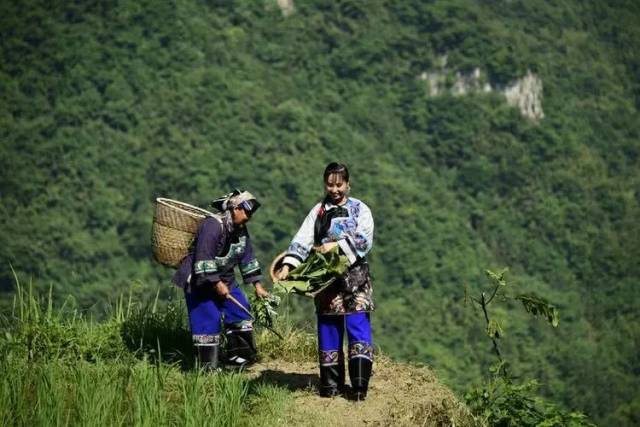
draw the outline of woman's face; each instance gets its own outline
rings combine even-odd
[[[327,194],[330,198],[332,203],[336,205],[339,205],[346,202],[348,189],[349,187],[348,181],[345,181],[340,174],[330,174],[325,182],[325,190]]]
[[[232,221],[234,225],[239,225],[244,224],[249,221],[250,217],[250,216],[243,208],[239,207],[236,207],[231,210]]]

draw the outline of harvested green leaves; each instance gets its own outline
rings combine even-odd
[[[324,254],[313,252],[306,261],[290,272],[287,280],[283,281],[279,281],[274,284],[274,289],[280,289],[287,293],[294,293],[307,296],[314,296],[320,291],[330,284],[338,277],[344,274],[348,267],[348,261],[345,255],[340,255],[338,248],[335,248]]]
[[[281,301],[281,297],[271,294],[269,296],[262,298],[252,298],[251,305],[255,321],[259,326],[263,326],[269,328],[273,328],[276,319],[278,315],[277,308]]]

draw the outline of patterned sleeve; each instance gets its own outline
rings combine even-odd
[[[311,210],[303,222],[300,228],[294,237],[286,253],[283,263],[288,264],[295,268],[296,267],[306,260],[313,246],[314,240],[314,227],[320,204],[319,202]]]
[[[258,282],[262,280],[262,274],[260,265],[255,257],[250,238],[248,234],[246,236],[247,239],[246,242],[245,250],[239,265],[240,270],[244,283],[248,284]]]
[[[204,284],[214,284],[220,281],[220,277],[215,260],[220,240],[224,237],[221,223],[213,218],[207,218],[201,224],[197,233],[195,250],[194,252],[193,283],[197,286]]]
[[[347,256],[350,264],[354,263],[360,258],[365,257],[372,247],[374,230],[374,224],[372,215],[370,209],[365,204],[360,202],[359,213],[355,230],[344,234],[344,239],[338,240],[338,244],[343,253]]]

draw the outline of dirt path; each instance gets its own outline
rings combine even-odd
[[[278,360],[266,361],[251,367],[251,375],[268,382],[278,384],[291,390],[295,401],[284,417],[287,426],[413,426],[432,426],[469,425],[469,420],[464,408],[456,399],[450,390],[438,382],[436,378],[430,370],[393,362],[380,357],[375,363],[368,396],[365,402],[352,402],[342,397],[322,398],[317,395],[318,383],[318,372],[316,364],[309,362],[295,363]]]

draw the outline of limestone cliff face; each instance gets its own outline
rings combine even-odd
[[[476,68],[470,73],[457,72],[453,75],[449,72],[444,71],[426,72],[422,73],[418,78],[427,82],[427,92],[429,96],[438,96],[448,92],[456,96],[462,96],[470,93],[487,92],[492,91],[491,85],[483,81],[480,69]],[[453,76],[453,81],[450,80],[450,76]]]
[[[542,80],[529,70],[525,76],[513,82],[502,90],[507,100],[510,105],[518,107],[523,115],[533,120],[540,120],[545,117],[542,107],[542,103],[543,85]]]
[[[439,60],[440,68],[434,71],[424,72],[418,76],[418,79],[426,81],[426,88],[428,96],[437,96],[447,93],[457,96],[462,96],[473,93],[482,93],[497,92],[504,95],[508,104],[518,108],[523,116],[534,121],[538,121],[544,118],[544,112],[542,107],[543,91],[543,84],[541,79],[531,71],[527,71],[526,75],[503,86],[497,85],[493,87],[481,70],[477,68],[468,73],[454,72],[446,68],[446,55]]]

